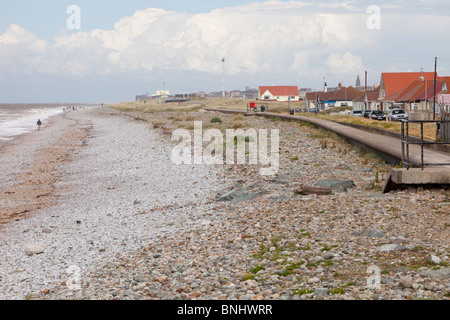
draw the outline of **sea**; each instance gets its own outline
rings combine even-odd
[[[38,129],[37,122],[39,119],[44,126],[45,123],[49,118],[57,115],[74,108],[83,108],[84,106],[69,104],[0,104],[0,142],[14,139],[16,136],[27,133]]]

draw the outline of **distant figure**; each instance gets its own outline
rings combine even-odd
[[[40,127],[42,124],[41,120],[39,119],[37,122],[38,129],[39,131]]]

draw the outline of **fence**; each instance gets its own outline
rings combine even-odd
[[[441,120],[402,120],[401,129],[402,157],[402,165],[408,169],[412,166],[410,159],[410,145],[420,145],[421,153],[421,161],[420,166],[423,170],[425,166],[431,165],[435,166],[439,166],[450,165],[450,163],[424,163],[424,145],[429,144],[450,144],[450,137],[449,133],[450,125],[450,121],[448,113],[446,114],[441,113]],[[424,141],[424,123],[436,123],[436,141]],[[409,135],[409,123],[420,123],[420,141],[417,141],[417,139],[412,139]]]
[[[440,105],[440,112],[441,118],[444,122],[441,125],[439,129],[439,138],[441,142],[445,142],[450,143],[450,122],[449,124],[450,118],[450,106],[448,105]]]

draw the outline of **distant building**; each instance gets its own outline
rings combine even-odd
[[[243,92],[239,90],[232,90],[230,93],[230,97],[233,98],[243,98]]]
[[[379,91],[379,87],[374,90],[369,90],[366,92],[362,92],[358,97],[353,100],[353,110],[379,110],[380,108],[380,102],[378,101]]]
[[[324,83],[324,92],[307,92],[305,96],[305,100],[307,104],[307,109],[313,109],[326,110],[331,108],[340,107],[353,107],[354,100],[360,96],[362,92],[354,87],[343,87],[339,85],[337,91],[330,91],[326,83]]]
[[[312,89],[310,88],[300,88],[299,91],[299,100],[305,100],[306,94],[308,92],[312,92]]]
[[[136,101],[139,101],[151,99],[151,97],[150,97],[146,94],[144,95],[137,95],[136,97]]]
[[[258,100],[277,101],[299,101],[299,92],[297,86],[259,86]]]
[[[243,98],[246,99],[257,99],[258,97],[258,89],[254,89],[247,87],[246,87],[244,92],[243,93]]]
[[[157,90],[155,96],[160,96],[162,97],[166,96],[170,96],[170,91],[164,90],[159,90],[158,92]]]

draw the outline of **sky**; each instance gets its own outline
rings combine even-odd
[[[346,86],[355,85],[358,74],[363,84],[366,70],[369,85],[380,83],[381,72],[434,71],[435,56],[438,58],[437,71],[440,76],[450,75],[450,45],[448,34],[450,27],[450,3],[446,0],[381,1],[354,0],[314,1],[203,0],[191,1],[98,0],[92,1],[78,0],[26,0],[8,1],[0,0],[0,103],[53,103],[76,102],[114,103],[134,100],[135,96],[167,89],[172,94],[190,92],[221,92],[224,78],[225,90],[241,90],[269,85],[295,85],[301,88],[322,89],[325,80],[330,88],[341,83]]]

